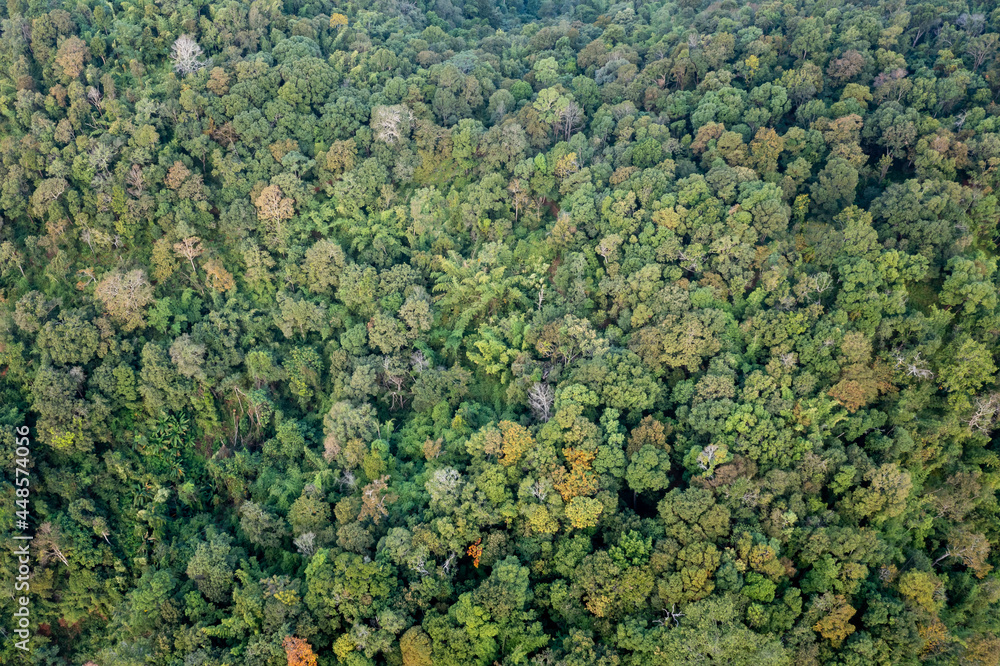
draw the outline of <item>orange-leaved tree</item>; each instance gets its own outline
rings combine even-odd
[[[308,642],[302,639],[291,636],[286,636],[283,641],[282,645],[285,650],[288,661],[288,666],[317,666],[317,656]]]

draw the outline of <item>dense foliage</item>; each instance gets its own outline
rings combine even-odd
[[[4,425],[0,527],[15,531],[14,426],[32,426],[33,649],[25,656],[9,641],[15,556],[3,548],[3,663],[116,666],[441,665],[998,664],[1000,584],[991,548],[1000,537],[1000,457],[991,435],[1000,416],[996,185],[1000,182],[1000,11],[961,0],[926,2],[607,0],[501,2],[190,0],[7,0],[0,12],[0,421]]]

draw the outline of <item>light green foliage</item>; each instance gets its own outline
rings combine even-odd
[[[218,532],[213,529],[206,535],[208,540],[197,542],[193,555],[188,562],[186,570],[187,576],[194,581],[197,588],[209,601],[219,603],[228,599],[233,585],[233,570],[240,551],[231,547],[232,539],[228,534]]]
[[[628,484],[635,492],[656,491],[661,490],[668,486],[669,460],[668,455],[650,445],[644,445],[632,458],[626,470],[625,479]]]

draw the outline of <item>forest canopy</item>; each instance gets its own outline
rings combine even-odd
[[[219,0],[5,0],[0,12],[0,525],[8,536],[29,512],[31,649],[14,646],[16,554],[0,548],[2,663],[50,666],[564,666],[1000,664],[1000,587],[993,541],[1000,538],[1000,457],[994,435],[1000,415],[997,223],[1000,218],[1000,9],[961,0],[918,1],[484,0]],[[15,454],[21,426],[30,427],[31,456]],[[30,512],[18,491],[19,467],[30,477]]]

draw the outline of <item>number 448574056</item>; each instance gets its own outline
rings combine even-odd
[[[16,512],[19,526],[28,520],[29,493],[30,482],[29,471],[30,439],[28,438],[29,428],[21,425],[17,430],[18,437],[16,442],[17,446],[15,453],[15,482],[17,499],[15,503],[20,510]]]

